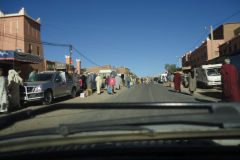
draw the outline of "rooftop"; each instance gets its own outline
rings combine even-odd
[[[39,24],[41,24],[40,18],[36,19],[36,20],[28,15],[25,9],[26,8],[21,8],[19,12],[18,13],[6,14],[2,11],[0,9],[0,17],[4,17],[2,18],[7,17],[21,16],[25,16]]]

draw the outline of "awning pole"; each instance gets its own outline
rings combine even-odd
[[[15,52],[13,52],[13,68],[15,71]]]

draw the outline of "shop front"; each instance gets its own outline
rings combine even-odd
[[[7,76],[8,74],[8,70],[12,69],[17,70],[21,70],[20,76],[25,80],[29,79],[28,78],[29,73],[34,69],[36,69],[40,71],[42,71],[43,67],[43,61],[42,57],[33,55],[27,53],[23,53],[10,50],[0,50],[0,67],[3,68],[4,72],[4,76]]]
[[[55,65],[56,70],[68,72],[70,74],[72,74],[74,71],[74,66],[73,65],[65,64],[67,63],[56,62]]]

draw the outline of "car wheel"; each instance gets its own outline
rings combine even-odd
[[[44,97],[43,104],[47,105],[52,103],[53,99],[53,96],[51,91],[47,91],[44,93]]]
[[[71,92],[71,97],[74,98],[76,97],[76,89],[74,87]]]

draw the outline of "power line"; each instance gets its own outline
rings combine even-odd
[[[201,42],[199,41],[203,41],[201,40],[206,36],[207,30],[205,30],[202,35],[193,45],[194,46],[190,48],[193,49],[194,49],[197,44]]]
[[[100,67],[100,65],[99,65],[90,59],[86,56],[73,46],[72,48],[81,56],[91,63],[95,65]]]
[[[19,40],[27,42],[29,42],[37,44],[47,45],[54,46],[69,47],[69,44],[63,44],[51,42],[39,41],[38,41],[31,39],[18,36],[6,33],[4,34],[0,32],[0,36],[6,37]]]
[[[32,43],[45,45],[56,46],[64,47],[68,47],[71,45],[69,44],[63,44],[50,42],[40,41],[36,41],[32,39],[23,38],[23,37],[10,34],[6,33],[4,34],[0,32],[0,36],[6,37],[19,40],[27,42],[31,42]],[[74,47],[72,48],[81,56],[91,63],[97,66],[101,66],[99,65],[89,58],[82,53],[77,49]]]
[[[222,24],[229,19],[230,19],[240,13],[240,10],[227,17],[217,23],[212,26],[215,27],[221,24]],[[194,49],[197,44],[206,36],[207,30],[205,30],[202,35],[193,45],[194,46],[190,48],[193,49]]]
[[[215,27],[223,23],[229,19],[230,19],[240,13],[240,10],[227,17],[217,23],[212,26]]]

